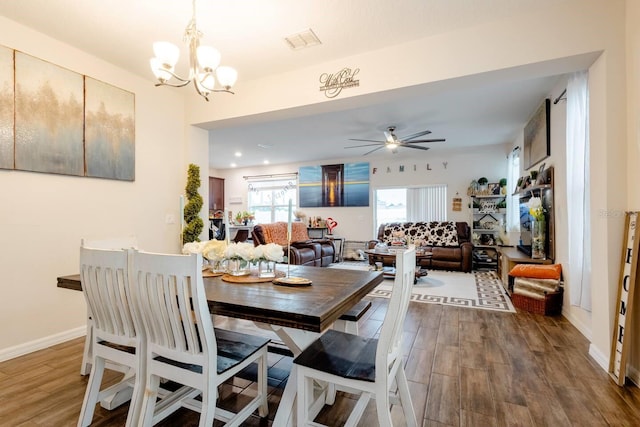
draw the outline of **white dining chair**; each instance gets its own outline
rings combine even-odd
[[[328,383],[341,389],[345,388],[361,394],[344,426],[356,426],[371,398],[375,399],[378,423],[382,427],[392,427],[392,422],[390,409],[391,403],[400,403],[404,411],[407,426],[416,427],[417,423],[403,366],[402,347],[402,333],[415,276],[415,248],[411,248],[396,255],[396,274],[393,290],[378,338],[365,338],[349,333],[333,330],[329,330],[317,339],[293,360],[293,367],[297,381],[297,426],[319,426],[313,420],[326,401],[322,396],[316,398],[314,385]]]
[[[147,338],[145,391],[142,404],[140,425],[150,426],[158,422],[182,406],[201,412],[199,426],[212,426],[214,418],[227,422],[226,426],[240,426],[257,408],[261,417],[266,417],[268,413],[267,394],[267,339],[235,332],[214,329],[207,302],[202,277],[202,255],[170,255],[133,251],[131,279],[136,306],[140,314],[136,321],[140,322]],[[253,363],[257,363],[257,394],[236,414],[216,407],[219,386]],[[157,401],[160,378],[183,384],[181,388]],[[201,400],[193,399],[201,394]]]
[[[126,426],[136,425],[140,410],[141,397],[144,392],[140,378],[144,378],[144,357],[145,341],[140,330],[136,329],[132,316],[129,288],[129,267],[128,252],[124,250],[109,250],[80,247],[80,274],[83,293],[92,316],[91,345],[91,370],[78,422],[79,427],[91,425],[96,404],[103,399],[129,388],[133,388]],[[108,361],[118,366],[126,367],[128,372],[122,380],[111,386],[100,390],[102,379]]]
[[[127,236],[123,237],[115,237],[100,239],[81,239],[81,246],[89,248],[100,249],[111,249],[116,250],[121,249],[136,248],[138,247],[137,238],[134,236]],[[85,343],[83,353],[83,358],[81,366],[80,374],[84,376],[89,374],[91,370],[92,351],[91,339],[92,341],[92,318],[89,306],[87,306],[87,315]],[[111,369],[118,369],[114,366],[110,366]]]

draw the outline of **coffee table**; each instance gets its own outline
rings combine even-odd
[[[379,262],[383,264],[383,276],[386,278],[395,278],[395,253],[391,252],[377,252],[374,250],[364,250],[367,255],[368,253],[370,265],[374,265]],[[421,277],[424,277],[428,275],[428,269],[422,268],[421,263],[422,260],[431,260],[433,256],[432,251],[420,251],[416,250],[416,267],[415,280]]]

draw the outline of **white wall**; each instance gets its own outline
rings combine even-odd
[[[363,95],[433,82],[456,84],[456,77],[473,76],[479,80],[496,76],[509,79],[520,73],[538,76],[564,73],[580,69],[572,59],[594,53],[595,63],[579,64],[581,68],[589,67],[591,104],[590,119],[590,133],[592,153],[591,182],[591,209],[593,302],[591,344],[590,352],[603,367],[607,369],[620,261],[619,254],[622,241],[623,218],[598,214],[598,212],[623,212],[633,199],[637,209],[637,190],[628,183],[637,182],[638,172],[627,172],[637,164],[638,154],[637,136],[632,147],[627,144],[628,131],[626,110],[625,9],[628,2],[621,0],[566,0],[542,13],[517,16],[392,47],[362,54],[309,68],[237,85],[237,96],[225,103],[225,109],[203,104],[189,104],[187,114],[190,123],[202,123],[300,107],[306,110],[315,105],[322,109],[332,105],[317,92],[316,81],[321,72],[354,63],[361,69],[361,85],[341,95],[341,108],[362,101]],[[637,8],[628,7],[637,19]],[[380,57],[393,58],[393,61],[380,61]],[[571,320],[581,322],[577,313]],[[637,82],[637,73],[628,76]],[[629,19],[629,25],[633,26],[637,20]],[[637,133],[638,119],[633,117]],[[632,39],[637,41],[637,33],[632,33]]]
[[[186,179],[184,101],[178,92],[155,88],[152,83],[0,16],[0,44],[29,54],[79,73],[98,79],[135,94],[136,154],[135,182],[129,182],[7,170],[0,170],[0,269],[2,276],[0,288],[0,360],[14,356],[81,333],[85,322],[85,304],[82,293],[56,288],[56,276],[78,273],[78,249],[81,237],[95,238],[136,235],[142,248],[159,251],[178,251],[179,195],[183,193]],[[166,214],[174,215],[177,221],[173,224],[165,224]]]
[[[509,150],[508,145],[496,145],[477,150],[465,150],[430,156],[428,154],[418,161],[409,157],[399,160],[391,154],[385,159],[370,159],[370,205],[366,207],[301,208],[309,216],[331,217],[339,223],[333,233],[349,240],[367,241],[376,237],[374,221],[373,194],[374,189],[389,187],[406,187],[433,184],[447,184],[448,216],[449,220],[470,222],[471,214],[468,205],[467,189],[471,181],[485,175],[492,182],[497,182],[506,175],[507,165],[506,156]],[[283,165],[221,170],[210,170],[210,175],[225,178],[225,209],[236,211],[247,209],[247,183],[242,176],[297,172],[300,166],[368,161],[366,157],[338,159],[319,163],[299,163]],[[463,199],[463,210],[459,212],[452,212],[452,199],[456,194]],[[243,201],[243,205],[229,205],[229,198],[240,196]],[[404,166],[404,172],[400,172],[400,166]]]

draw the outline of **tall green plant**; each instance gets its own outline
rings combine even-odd
[[[190,164],[188,168],[188,174],[185,192],[188,200],[184,207],[184,214],[185,226],[182,235],[183,244],[196,241],[200,241],[199,236],[203,229],[203,222],[199,215],[203,205],[203,199],[197,191],[201,184],[200,175],[200,167],[194,164]]]

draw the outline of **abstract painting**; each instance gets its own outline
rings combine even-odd
[[[14,77],[13,50],[0,45],[0,169],[13,169],[14,147]]]
[[[135,177],[135,114],[134,94],[92,78],[85,77],[85,142],[86,176],[112,179],[133,181]]]
[[[83,76],[79,74],[23,53],[15,51],[15,169],[51,173],[84,176],[83,138]]]
[[[329,207],[352,206],[369,206],[369,162],[353,163],[301,167],[299,171],[299,207]]]

